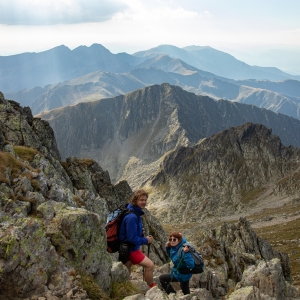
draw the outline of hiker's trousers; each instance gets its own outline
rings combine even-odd
[[[171,274],[163,274],[158,277],[163,288],[166,292],[168,294],[172,293],[176,293],[176,292],[173,287],[172,288],[171,282],[179,282],[177,279],[173,278],[171,278]],[[184,295],[190,294],[189,283],[189,281],[185,282],[180,282],[180,286],[182,291]]]

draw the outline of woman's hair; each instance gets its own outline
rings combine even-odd
[[[171,232],[169,236],[169,238],[172,237],[174,237],[178,239],[179,243],[182,241],[182,233],[181,233],[177,231],[173,231],[175,232]]]
[[[141,189],[139,190],[138,190],[135,192],[130,200],[130,202],[132,205],[136,205],[136,204],[138,200],[141,196],[146,196],[148,199],[148,194],[145,190]]]

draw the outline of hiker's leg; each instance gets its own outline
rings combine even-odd
[[[129,272],[130,273],[131,273],[131,269],[132,265],[131,261],[128,260],[124,265],[126,266]]]
[[[159,279],[161,284],[163,288],[166,292],[168,294],[172,293],[176,293],[176,292],[171,284],[171,280],[172,282],[174,281],[176,281],[171,278],[171,274],[163,274],[159,276]]]
[[[181,288],[184,295],[190,294],[189,281],[185,282],[181,282],[180,285]]]
[[[144,274],[145,280],[146,282],[149,286],[153,284],[153,276],[154,264],[146,255],[144,258],[139,264],[140,265],[143,267],[144,267]]]

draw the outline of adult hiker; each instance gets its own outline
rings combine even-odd
[[[127,208],[134,211],[135,213],[126,214],[121,223],[119,234],[119,238],[122,242],[125,242],[125,247],[129,245],[129,254],[128,258],[122,259],[119,258],[125,265],[128,269],[130,273],[132,265],[138,264],[144,268],[144,278],[146,282],[151,289],[153,287],[157,285],[153,282],[153,274],[154,264],[145,254],[140,251],[140,246],[148,244],[149,246],[152,242],[152,236],[143,237],[143,229],[141,217],[144,213],[143,210],[147,204],[148,194],[146,191],[141,189],[136,191],[133,195]],[[121,249],[124,244],[121,244],[120,249]],[[121,250],[118,252],[121,253]]]
[[[166,250],[168,255],[171,259],[174,265],[171,271],[171,273],[165,274],[160,275],[159,279],[162,286],[167,293],[168,294],[177,292],[174,289],[171,284],[171,282],[180,282],[180,286],[184,295],[190,294],[189,283],[190,278],[192,277],[192,273],[182,274],[179,272],[179,268],[185,268],[192,269],[194,266],[194,260],[190,252],[190,248],[188,244],[186,245],[187,242],[180,232],[174,231],[169,236],[169,240],[166,244]],[[183,253],[179,253],[181,248]]]

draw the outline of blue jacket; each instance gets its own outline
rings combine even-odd
[[[141,217],[144,213],[138,206],[134,206],[130,203],[127,207],[128,209],[133,210],[137,213],[137,215],[133,213],[127,214],[126,214],[121,223],[121,225],[119,231],[119,239],[124,242],[128,242],[132,244],[133,244],[133,246],[130,251],[131,252],[132,252],[139,249],[141,245],[145,244],[149,244],[147,238],[143,237],[143,230]]]
[[[173,276],[180,282],[185,282],[189,281],[193,274],[182,274],[177,270],[177,267],[186,268],[192,269],[194,266],[194,260],[190,252],[185,253],[183,250],[180,257],[178,256],[178,252],[179,248],[183,246],[184,242],[185,244],[187,239],[183,238],[181,244],[180,242],[177,246],[171,247],[167,247],[166,250],[174,265],[171,272],[171,276]]]

